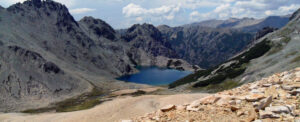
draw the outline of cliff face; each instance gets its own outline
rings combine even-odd
[[[229,58],[243,50],[244,48],[252,42],[253,35],[249,33],[246,33],[239,31],[228,29],[220,29],[212,28],[197,26],[191,27],[186,27],[164,28],[160,27],[163,34],[170,44],[172,48],[180,58],[184,59],[190,63],[199,65],[201,67],[205,68],[209,68],[217,65],[229,59]]]

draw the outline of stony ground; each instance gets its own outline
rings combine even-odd
[[[293,70],[275,74],[269,77],[253,83],[246,84],[237,88],[230,90],[225,91],[212,95],[205,97],[188,104],[178,105],[168,105],[155,112],[146,114],[145,116],[134,118],[131,120],[125,120],[122,122],[143,121],[158,121],[163,122],[168,121],[191,122],[195,121],[200,122],[206,121],[221,122],[248,122],[252,121],[259,122],[279,121],[296,122],[300,122],[300,67]]]

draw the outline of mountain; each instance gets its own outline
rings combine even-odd
[[[230,29],[218,29],[206,27],[197,26],[187,27],[180,27],[168,28],[161,26],[158,27],[170,44],[172,48],[180,56],[178,57],[184,59],[189,63],[198,65],[203,68],[209,68],[219,64],[229,59],[229,58],[243,50],[246,46],[252,42],[253,35],[252,34]]]
[[[137,24],[127,29],[121,30],[115,30],[108,24],[102,20],[91,17],[85,17],[77,22],[69,12],[66,6],[51,0],[28,0],[22,3],[18,3],[7,8],[0,7],[0,58],[0,91],[0,112],[15,111],[19,111],[43,107],[47,107],[61,101],[81,95],[100,93],[105,94],[117,89],[136,88],[147,87],[139,84],[127,83],[115,80],[117,77],[138,72],[136,66],[154,66],[174,68],[180,70],[203,71],[197,64],[206,68],[212,67],[225,61],[231,57],[238,54],[254,42],[252,33],[244,32],[230,28],[213,28],[196,26],[192,27],[155,27],[149,24]]]
[[[290,70],[296,67],[300,67],[300,38],[299,34],[300,26],[299,27],[300,21],[300,9],[292,15],[288,24],[282,28],[278,30],[268,34],[257,40],[250,47],[239,54],[233,57],[229,60],[224,63],[212,68],[205,70],[199,71],[195,73],[177,81],[169,85],[170,88],[174,88],[178,90],[207,91],[213,92],[232,88],[240,85],[246,83],[255,81],[275,73]]]
[[[250,32],[254,33],[261,29],[265,27],[280,28],[284,26],[288,23],[289,19],[290,16],[288,15],[284,16],[271,16],[264,18],[260,19],[248,18],[247,17],[239,19],[240,18],[231,18],[227,20],[209,20],[201,22],[194,23],[189,25],[184,25],[187,26],[200,26],[204,27],[221,28],[232,28],[240,30],[244,32]]]
[[[27,109],[43,107],[47,106],[53,103],[86,93],[92,92],[96,89],[102,93],[108,92],[114,89],[132,88],[145,86],[116,81],[115,78],[123,75],[139,72],[134,66],[141,65],[155,65],[165,67],[171,67],[186,70],[195,70],[195,67],[187,63],[183,60],[170,58],[163,54],[169,50],[162,45],[158,49],[162,49],[161,53],[155,53],[155,46],[137,48],[133,46],[133,42],[138,43],[138,39],[128,40],[124,40],[112,27],[102,20],[90,17],[86,17],[79,21],[75,21],[65,6],[51,0],[42,1],[40,0],[29,0],[22,3],[18,3],[7,8],[0,9],[0,58],[0,88],[0,111],[21,111]],[[156,40],[158,45],[162,44],[160,40]],[[171,62],[178,62],[182,62],[176,65]]]

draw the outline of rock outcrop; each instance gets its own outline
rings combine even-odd
[[[132,119],[132,121],[148,121],[152,122],[161,121],[211,121],[215,122],[224,121],[244,121],[248,122],[253,121],[292,121],[300,119],[300,99],[299,97],[300,93],[292,94],[291,91],[297,91],[300,83],[300,67],[299,67],[290,71],[286,71],[281,73],[277,73],[267,78],[262,79],[253,83],[246,84],[234,89],[221,92],[203,98],[195,101],[189,104],[180,105],[176,106],[172,105],[167,106],[153,113],[149,113],[144,116]],[[251,93],[255,90],[262,91],[258,93]],[[286,89],[287,85],[291,88]]]

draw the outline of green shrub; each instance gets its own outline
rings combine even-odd
[[[204,91],[210,93],[214,93],[219,92],[230,89],[235,88],[241,85],[241,84],[238,83],[238,82],[231,80],[225,80],[225,81],[219,84],[209,84],[208,86],[197,88],[198,92],[200,89],[200,91]]]
[[[23,111],[21,112],[26,113],[41,113],[50,111],[63,112],[68,112],[82,110],[91,108],[103,102],[104,101],[99,98],[102,94],[103,96],[103,92],[102,91],[95,88],[90,92],[85,94],[72,98],[56,103],[51,107],[35,109],[31,109]]]

